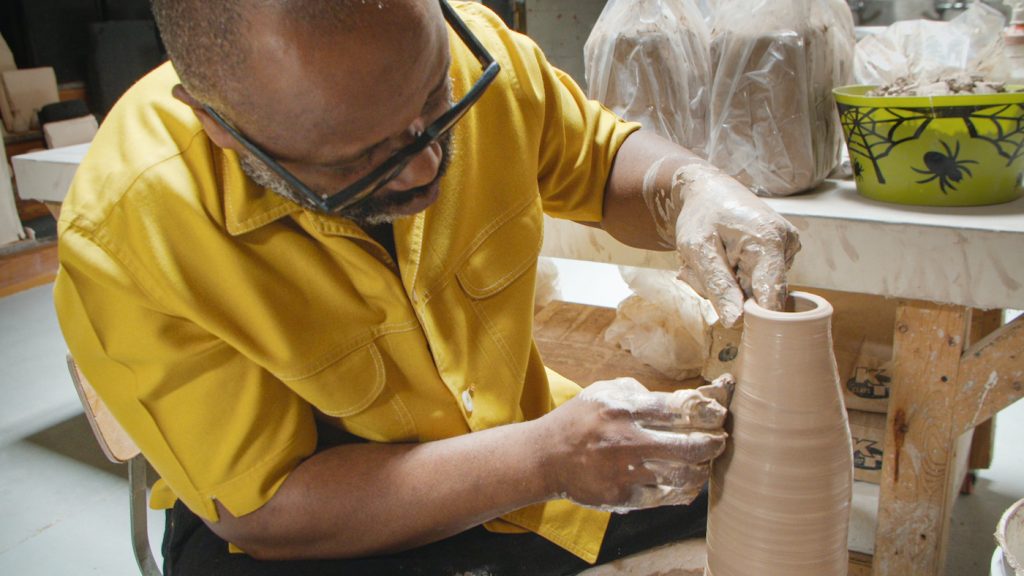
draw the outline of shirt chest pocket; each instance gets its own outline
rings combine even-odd
[[[316,409],[325,415],[334,419],[349,432],[371,441],[382,442],[402,442],[416,440],[417,432],[413,419],[401,399],[389,385],[385,359],[375,342],[371,342],[353,350],[325,367],[311,374],[286,380],[286,384]]]
[[[543,237],[543,220],[539,202],[530,204],[487,236],[457,270],[456,275],[460,289],[457,298],[458,317],[472,319],[460,325],[457,336],[462,348],[452,352],[463,360],[459,367],[468,378],[504,382],[503,387],[509,394],[507,400],[511,405],[516,403],[531,352],[536,266]]]
[[[507,288],[526,273],[535,270],[543,238],[543,219],[539,201],[527,205],[524,209],[492,231],[476,248],[458,270],[456,274],[459,283],[467,295],[474,300],[481,300],[494,296]]]

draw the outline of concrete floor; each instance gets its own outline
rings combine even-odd
[[[137,574],[129,543],[126,467],[108,463],[95,443],[66,370],[64,359],[66,352],[52,307],[51,286],[47,285],[0,299],[0,404],[0,574],[15,576],[60,576],[87,574],[122,576]],[[955,507],[947,575],[952,576],[986,575],[994,548],[992,533],[1000,514],[1014,501],[1024,496],[1024,452],[1018,446],[1024,435],[1024,402],[1019,402],[1001,414],[998,424],[994,464],[990,470],[980,471],[975,494],[960,497]],[[611,306],[629,293],[613,268],[559,261],[563,299]],[[163,529],[162,513],[150,512],[149,527],[157,549]]]

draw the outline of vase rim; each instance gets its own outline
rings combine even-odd
[[[788,322],[803,322],[829,318],[833,312],[833,307],[827,300],[815,294],[801,291],[795,291],[790,293],[787,299],[787,303],[792,301],[799,310],[795,312],[777,311],[764,308],[759,305],[754,298],[748,298],[744,304],[744,313],[754,317],[775,321]]]

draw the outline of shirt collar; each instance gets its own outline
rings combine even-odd
[[[268,224],[288,215],[302,211],[301,206],[252,181],[243,171],[237,155],[234,151],[215,148],[220,184],[223,192],[226,227],[229,233],[233,236],[244,234]]]

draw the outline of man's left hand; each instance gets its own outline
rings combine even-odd
[[[682,207],[676,220],[675,239],[681,262],[680,278],[711,301],[725,326],[732,327],[741,316],[745,295],[753,296],[761,307],[776,310],[781,309],[787,296],[786,275],[800,246],[797,229],[739,182],[707,164],[691,164],[679,168],[673,176],[671,196],[682,200]]]

